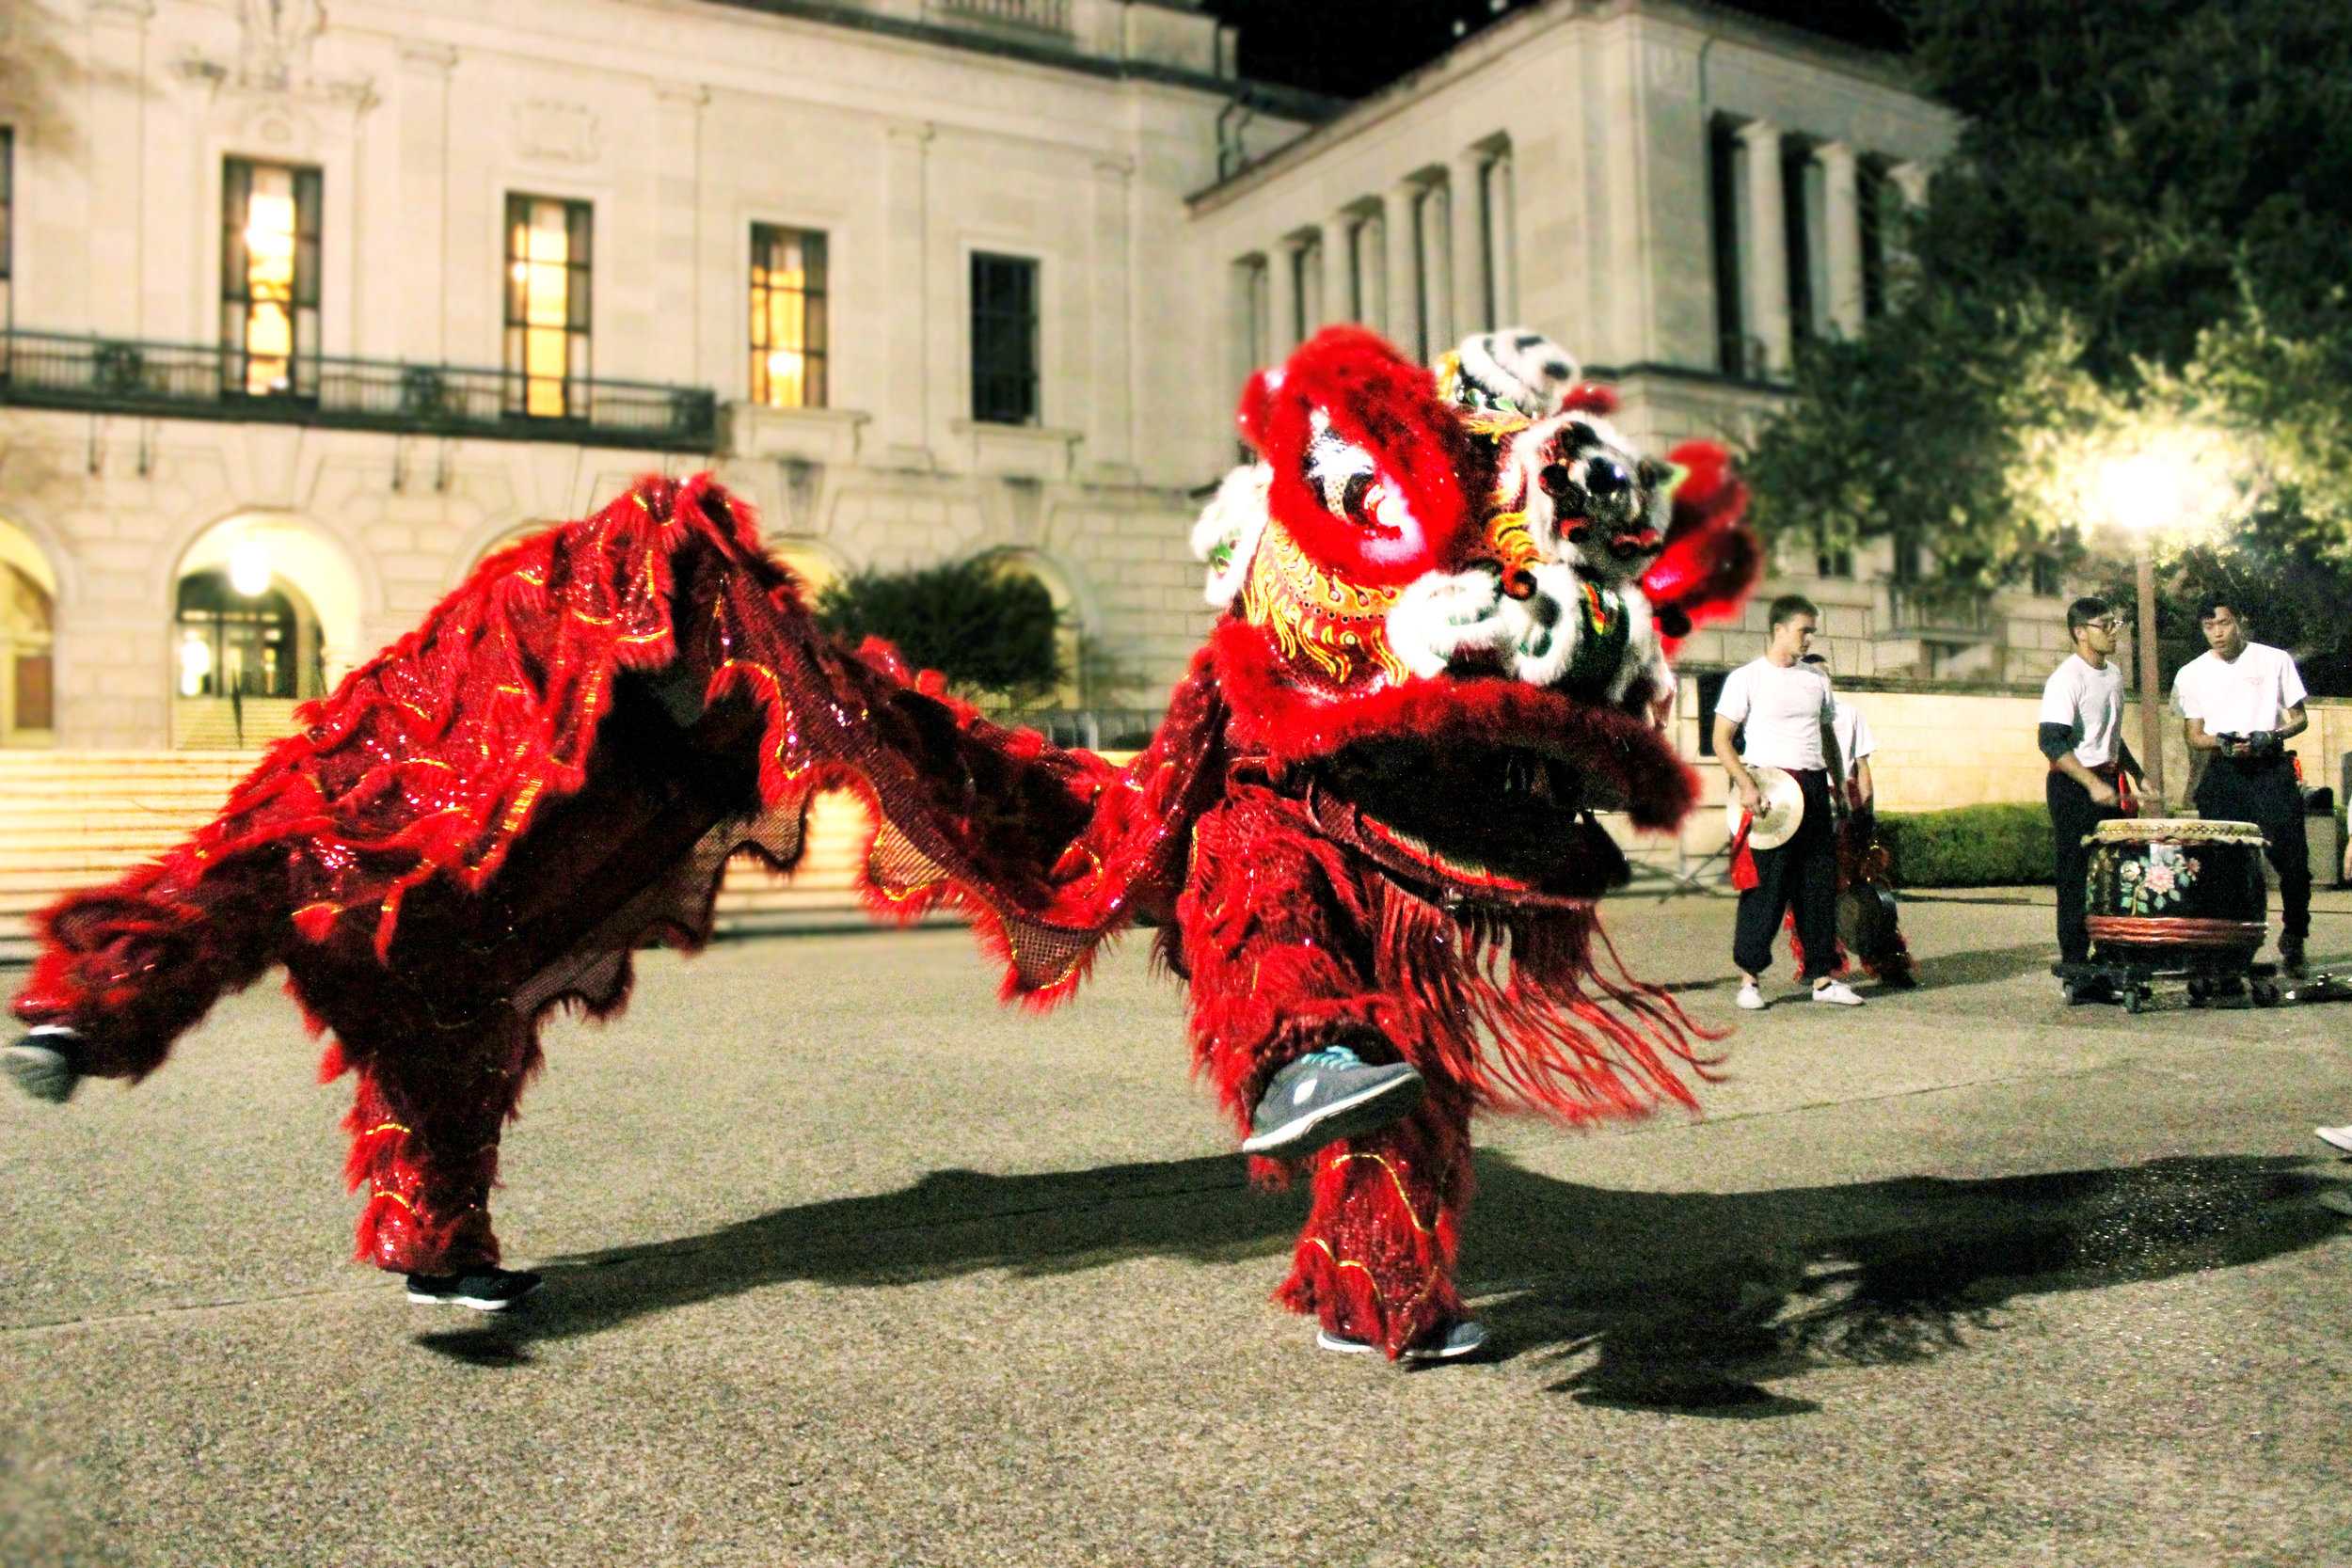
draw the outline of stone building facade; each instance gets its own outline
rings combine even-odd
[[[1233,459],[1230,408],[1242,376],[1323,321],[1362,317],[1425,353],[1475,327],[1521,322],[1555,335],[1626,390],[1629,430],[1645,442],[1733,431],[1772,402],[1794,334],[1856,327],[1889,277],[1867,204],[1915,188],[1953,129],[1873,56],[1689,0],[1548,0],[1350,107],[1240,80],[1233,30],[1181,0],[58,0],[9,13],[17,57],[0,112],[0,744],[144,749],[198,741],[201,709],[305,697],[406,628],[497,544],[593,506],[640,472],[714,467],[761,510],[774,548],[811,577],[988,555],[1046,582],[1081,653],[1062,706],[1152,708],[1208,622],[1185,541],[1198,493]],[[1785,580],[1822,598],[1840,665],[1853,672],[1992,674],[2050,615],[1958,628],[1906,622],[1892,560],[1783,562]],[[1701,664],[1745,657],[1734,633],[1692,651]]]

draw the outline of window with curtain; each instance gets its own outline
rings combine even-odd
[[[819,408],[827,406],[828,306],[826,281],[827,245],[825,233],[761,223],[753,225],[750,284],[750,386],[752,402],[778,408]]]
[[[1039,263],[1029,259],[974,253],[971,265],[973,418],[976,421],[1013,424],[1033,424],[1039,420]]]
[[[585,202],[510,193],[507,201],[507,263],[504,354],[504,408],[507,413],[533,418],[586,419],[589,415],[592,257],[592,207]]]
[[[230,158],[224,169],[222,311],[223,372],[228,390],[250,396],[315,396],[319,347],[321,174],[317,168]]]

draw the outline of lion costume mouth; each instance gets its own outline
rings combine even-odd
[[[1590,799],[1600,787],[1572,758],[1538,747],[1474,742],[1439,747],[1407,736],[1361,741],[1345,748],[1308,771],[1318,819],[1395,871],[1469,896],[1593,898],[1625,882],[1630,872],[1624,856],[1594,816]]]

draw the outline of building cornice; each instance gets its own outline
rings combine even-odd
[[[1278,84],[1237,77],[1228,78],[1154,62],[1107,59],[1053,44],[881,14],[831,0],[705,0],[712,6],[814,23],[901,40],[954,49],[1117,82],[1140,82],[1198,92],[1224,100],[1240,100],[1267,114],[1313,123],[1331,118],[1344,107],[1344,101]]]
[[[1926,102],[1897,57],[1705,0],[1548,0],[1471,35],[1438,58],[1349,105],[1261,160],[1186,198],[1193,217],[1207,215],[1311,158],[1325,149],[1373,129],[1505,55],[1527,46],[1552,30],[1579,20],[1610,21],[1629,17],[1652,18],[1859,77],[1875,87]]]

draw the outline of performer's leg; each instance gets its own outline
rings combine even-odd
[[[2078,964],[2087,962],[2090,953],[2086,923],[2086,881],[2090,853],[2080,841],[2099,817],[2085,787],[2067,775],[2053,768],[2048,775],[2044,795],[2052,822],[2055,870],[2053,886],[2057,903],[2057,932],[2061,962]]]
[[[1454,1279],[1459,1220],[1471,1192],[1469,1096],[1455,1085],[1432,1083],[1425,1101],[1410,1116],[1377,1132],[1325,1147],[1313,1160],[1312,1210],[1296,1246],[1292,1273],[1277,1294],[1283,1303],[1321,1320],[1324,1344],[1334,1349],[1379,1349],[1391,1356],[1476,1349]]]
[[[1829,980],[1835,974],[1839,958],[1836,931],[1837,863],[1836,835],[1827,789],[1809,775],[1804,778],[1806,817],[1790,847],[1798,849],[1801,859],[1795,872],[1792,892],[1798,928],[1806,956],[1801,977],[1818,982]]]
[[[1759,978],[1771,968],[1773,940],[1788,900],[1791,844],[1752,852],[1757,879],[1756,885],[1740,893],[1736,911],[1733,954],[1735,965],[1745,977]]]
[[[2301,968],[2309,930],[2312,884],[2307,830],[2301,796],[2290,764],[2280,761],[2259,776],[2261,790],[2259,823],[2268,842],[2268,853],[2279,877],[2282,921],[2280,951],[2282,961],[2292,969]]]
[[[498,1270],[501,1252],[488,1212],[501,1135],[538,1059],[532,1034],[505,1006],[493,1005],[463,1032],[444,1032],[428,1040],[381,1041],[344,1033],[329,1055],[329,1071],[350,1065],[359,1076],[355,1104],[344,1125],[352,1139],[345,1178],[354,1188],[367,1184],[367,1202],[358,1223],[357,1258],[385,1270],[412,1275],[412,1292],[480,1307],[501,1307],[536,1283],[535,1276]]]

